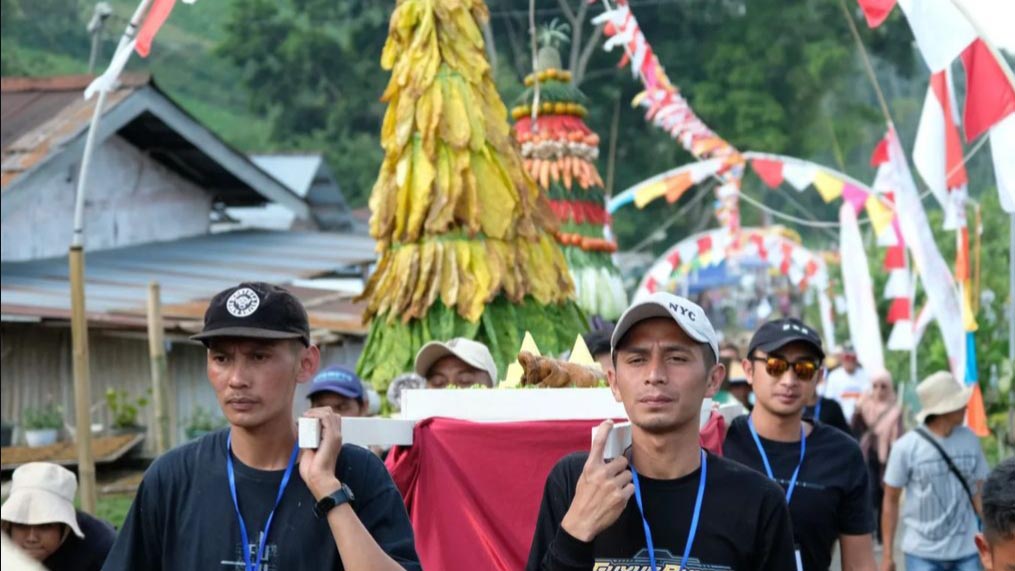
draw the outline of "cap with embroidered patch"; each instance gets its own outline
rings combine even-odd
[[[651,318],[664,317],[673,319],[682,330],[695,341],[708,345],[717,361],[719,360],[718,336],[706,314],[700,306],[683,297],[664,292],[656,292],[633,304],[625,311],[618,321],[611,336],[611,351],[616,352],[618,344],[631,328],[638,323]]]
[[[190,337],[206,344],[210,338],[229,337],[267,339],[298,339],[307,347],[310,343],[310,336],[308,316],[301,302],[284,288],[263,282],[246,282],[220,292],[212,299],[205,314],[203,332]]]

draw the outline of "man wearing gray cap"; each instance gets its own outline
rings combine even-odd
[[[104,570],[241,569],[248,571],[277,571],[291,569],[335,569],[420,570],[411,527],[400,495],[380,460],[365,449],[342,443],[340,416],[327,407],[311,408],[303,416],[319,419],[320,443],[317,448],[298,449],[293,404],[296,385],[310,381],[319,365],[320,351],[311,343],[307,314],[299,300],[282,288],[264,283],[243,283],[215,295],[205,315],[203,332],[193,337],[207,346],[207,375],[230,427],[174,449],[156,460],[147,471],[122,529],[105,564]]]
[[[602,455],[613,422],[607,420],[596,429],[590,451],[567,455],[553,468],[547,480],[527,566],[527,570],[652,569],[707,569],[719,571],[785,571],[793,569],[794,557],[789,515],[780,488],[754,471],[705,452],[700,446],[699,419],[703,398],[715,393],[725,374],[723,365],[718,362],[718,337],[702,309],[687,299],[657,292],[630,307],[619,320],[611,339],[614,369],[607,374],[614,397],[623,404],[632,425],[632,446],[619,458],[607,459]]]

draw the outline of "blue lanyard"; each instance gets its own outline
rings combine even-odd
[[[275,511],[279,504],[285,489],[289,481],[296,462],[299,448],[295,445],[282,479],[274,505],[268,517],[262,534],[260,538],[255,562],[251,562],[249,550],[249,537],[244,518],[242,516],[238,503],[233,461],[231,451],[231,432],[227,438],[227,472],[232,499],[240,528],[242,544],[242,552],[245,564],[245,571],[259,571],[264,552],[267,539]]]
[[[821,391],[816,388],[816,390],[818,393],[818,397],[813,417],[815,421],[820,421],[820,414],[822,407],[823,391]],[[822,377],[825,378],[826,369],[822,366]],[[827,380],[826,383],[827,386]]]
[[[800,457],[799,461],[791,477],[786,493],[786,501],[788,505],[791,500],[805,456],[806,446],[806,439],[804,427],[801,424],[801,434]],[[750,415],[748,419],[749,428],[762,460],[767,474],[769,478],[775,480],[771,466],[754,425],[753,419]]]
[[[701,469],[697,494],[690,529],[680,564],[679,571],[686,571],[686,567],[699,523],[701,508],[706,485],[707,469],[707,456],[704,450],[701,450]],[[636,501],[642,520],[651,567],[652,571],[657,571],[653,538],[644,512],[638,474],[632,463],[631,469]]]

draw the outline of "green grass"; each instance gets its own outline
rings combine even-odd
[[[97,505],[96,516],[110,523],[117,529],[121,528],[134,498],[134,494],[123,494],[103,495],[98,498]]]

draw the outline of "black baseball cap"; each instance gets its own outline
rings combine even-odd
[[[266,339],[298,339],[307,347],[310,343],[308,316],[301,302],[288,291],[278,286],[262,282],[246,282],[224,290],[213,297],[205,314],[203,331],[190,338],[207,344],[208,339],[219,337],[232,337]]]
[[[821,339],[817,332],[796,318],[784,318],[766,322],[754,334],[749,344],[748,356],[752,355],[757,349],[769,353],[777,350],[793,342],[802,342],[812,346],[817,352],[819,359],[823,360],[825,356]]]

